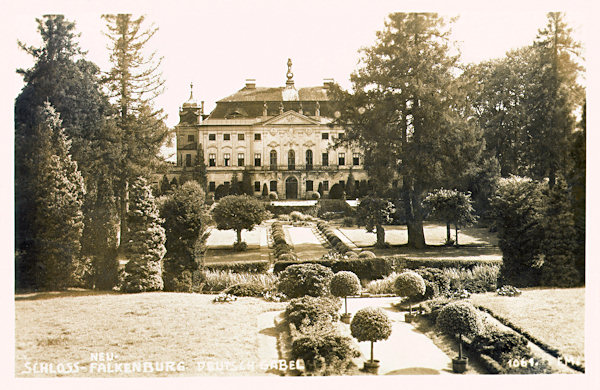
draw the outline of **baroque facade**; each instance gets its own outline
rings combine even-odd
[[[359,147],[334,147],[335,140],[343,136],[344,129],[330,126],[334,114],[327,93],[332,81],[326,80],[322,86],[295,89],[290,59],[288,62],[287,81],[284,87],[257,87],[254,80],[247,80],[245,86],[235,93],[217,102],[216,107],[209,115],[204,115],[202,102],[199,106],[190,92],[190,99],[180,107],[180,122],[176,127],[177,163],[170,176],[179,176],[179,180],[192,172],[200,159],[204,159],[207,172],[208,192],[214,192],[218,186],[231,182],[234,175],[241,181],[243,175],[249,176],[255,195],[259,196],[265,190],[277,193],[279,199],[310,199],[319,189],[326,195],[332,186],[337,183],[344,184],[351,172],[356,181],[368,179],[363,167],[362,155]]]

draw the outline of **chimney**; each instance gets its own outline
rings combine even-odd
[[[330,88],[334,83],[334,79],[332,78],[326,78],[328,79],[323,79],[323,86],[326,88]]]
[[[255,89],[256,87],[256,79],[246,79],[245,89]]]

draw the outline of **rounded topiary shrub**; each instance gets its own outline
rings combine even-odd
[[[311,199],[316,200],[320,199],[320,193],[317,192],[313,192],[311,195]]]
[[[235,242],[233,245],[233,250],[239,252],[248,250],[247,249],[247,243],[242,241],[243,242]]]
[[[296,259],[296,257],[292,254],[288,252],[289,253],[284,253],[280,255],[278,259],[282,261],[292,261]]]
[[[269,196],[269,200],[278,200],[278,196],[276,192],[270,192],[268,196]]]
[[[328,295],[330,282],[333,276],[333,272],[328,268],[318,264],[298,264],[289,266],[282,271],[279,276],[278,290],[290,298],[295,298],[307,295],[316,297]]]
[[[425,282],[421,276],[415,272],[411,271],[407,271],[400,274],[396,279],[394,283],[395,290],[399,296],[408,297],[409,299],[409,310],[412,315],[412,302],[419,297],[423,297],[426,290]]]
[[[479,312],[472,304],[463,301],[461,302],[453,302],[448,304],[441,309],[437,317],[436,323],[439,329],[448,334],[453,335],[459,335],[459,359],[462,359],[462,335],[476,335],[482,332],[483,328],[483,323]]]
[[[357,253],[356,253],[352,251],[348,251],[344,254],[350,259],[357,259],[359,258]]]
[[[361,258],[375,258],[376,256],[373,252],[369,251],[363,251],[359,253],[358,257]]]
[[[307,371],[315,371],[332,366],[333,371],[329,374],[340,375],[344,374],[344,367],[352,364],[350,359],[360,356],[360,352],[356,350],[350,337],[340,335],[333,332],[321,331],[316,331],[299,337],[294,340],[291,347],[291,357],[293,360],[302,359],[305,363]],[[337,371],[336,366],[341,366]]]
[[[350,271],[340,271],[335,274],[331,280],[330,286],[330,290],[333,295],[339,297],[343,297],[345,300],[345,312],[347,315],[347,296],[359,294],[361,288],[360,281],[356,274]]]
[[[351,333],[359,342],[364,341],[371,341],[371,362],[373,362],[373,343],[380,340],[385,340],[391,335],[392,329],[392,325],[387,315],[379,308],[368,307],[359,310],[354,316],[350,325]]]

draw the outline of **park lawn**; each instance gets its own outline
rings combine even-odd
[[[460,245],[477,246],[497,246],[498,241],[496,233],[490,233],[488,228],[468,227],[459,230],[458,240]],[[339,227],[339,230],[359,247],[370,247],[374,245],[376,241],[376,236],[374,232],[368,233],[364,227]],[[428,245],[444,245],[446,238],[446,226],[442,224],[432,223],[425,223],[424,228],[425,240]],[[384,227],[386,234],[386,242],[393,246],[402,245],[407,244],[408,240],[407,227],[402,225],[389,225]],[[451,230],[453,240],[455,236],[454,229]]]
[[[136,294],[92,293],[83,291],[79,294],[71,292],[48,294],[34,294],[15,296],[15,365],[16,375],[30,377],[35,375],[19,374],[25,369],[25,361],[55,363],[79,362],[79,366],[89,368],[92,353],[107,352],[116,354],[115,362],[123,363],[140,361],[175,362],[185,361],[186,371],[182,373],[167,373],[105,374],[105,376],[227,375],[227,372],[196,371],[196,362],[219,362],[227,361],[239,364],[259,363],[259,331],[258,316],[262,313],[283,309],[284,304],[268,302],[257,298],[241,298],[231,303],[213,303],[214,295],[157,292]],[[239,371],[229,375],[259,375],[258,366],[255,371]],[[102,376],[103,374],[91,374],[81,372],[73,376]]]
[[[585,288],[551,288],[525,288],[519,297],[510,297],[500,296],[495,293],[473,294],[470,298],[473,304],[485,307],[494,313],[509,320],[516,325],[524,329],[532,335],[549,345],[557,349],[566,356],[584,363]]]
[[[230,248],[208,249],[203,258],[204,264],[214,264],[236,262],[250,261],[269,260],[270,249],[267,247],[262,247],[259,249],[250,249],[241,252],[237,252]]]

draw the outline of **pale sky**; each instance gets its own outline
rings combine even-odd
[[[571,1],[568,6],[552,8],[553,2],[502,1],[502,7],[489,8],[478,6],[479,2],[451,1],[451,8],[441,2],[335,0],[331,1],[253,1],[231,0],[225,1],[187,0],[169,2],[147,1],[125,1],[126,6],[114,7],[112,2],[74,1],[53,1],[51,7],[37,1],[7,5],[10,17],[5,20],[5,36],[9,82],[0,94],[13,103],[23,85],[22,78],[13,71],[18,67],[30,67],[33,63],[31,58],[17,47],[17,38],[28,44],[39,45],[40,40],[35,19],[45,13],[63,13],[68,19],[76,22],[82,48],[88,51],[87,57],[105,70],[109,69],[107,38],[103,35],[104,25],[100,18],[101,13],[130,12],[136,15],[144,14],[159,27],[151,46],[164,58],[162,69],[167,89],[156,101],[157,106],[163,108],[168,115],[167,124],[171,127],[178,123],[178,108],[189,97],[190,81],[194,83],[194,97],[199,101],[205,101],[205,112],[210,112],[218,101],[243,87],[247,78],[255,78],[258,86],[284,86],[287,58],[292,58],[294,78],[297,87],[320,85],[324,78],[333,78],[344,87],[350,87],[349,76],[356,67],[359,57],[358,48],[374,45],[376,31],[383,29],[387,15],[395,11],[436,11],[443,15],[460,17],[453,27],[453,37],[461,51],[463,62],[475,62],[500,57],[508,50],[530,44],[535,39],[537,30],[545,25],[545,13],[554,9],[566,10],[570,26],[574,28],[574,37],[585,42],[586,18],[590,17],[592,1]]]

